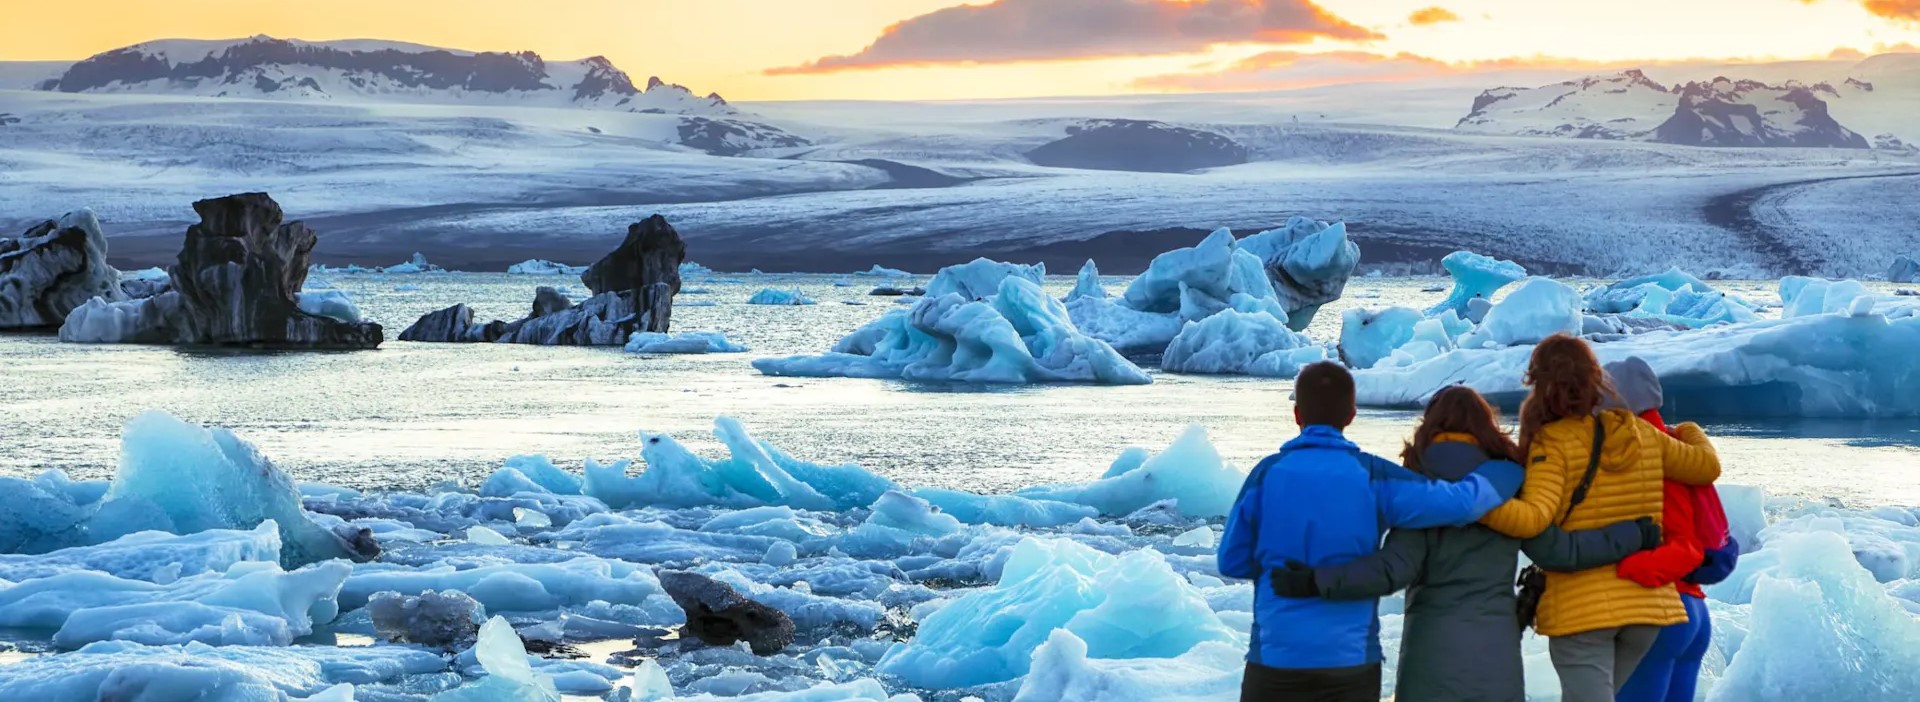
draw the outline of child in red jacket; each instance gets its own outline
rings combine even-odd
[[[1721,582],[1732,572],[1738,555],[1738,544],[1730,537],[1723,509],[1714,487],[1694,487],[1671,481],[1664,481],[1662,546],[1628,556],[1615,567],[1619,576],[1647,587],[1675,584],[1690,620],[1663,628],[1652,648],[1633,670],[1623,688],[1617,693],[1616,702],[1693,702],[1702,661],[1711,641],[1711,620],[1700,585]],[[1651,367],[1637,357],[1606,366],[1627,407],[1655,426],[1667,430],[1659,408],[1663,404],[1662,387]]]

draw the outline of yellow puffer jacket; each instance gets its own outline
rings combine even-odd
[[[1694,485],[1710,485],[1720,474],[1719,458],[1699,426],[1689,423],[1674,427],[1678,440],[1624,410],[1608,410],[1597,416],[1607,429],[1599,469],[1585,499],[1561,525],[1567,530],[1596,529],[1618,521],[1646,517],[1659,521],[1663,514],[1663,478]],[[1669,625],[1687,621],[1685,610],[1673,585],[1649,589],[1617,576],[1614,565],[1573,573],[1547,573],[1547,586],[1538,609],[1536,628],[1544,636],[1560,636],[1628,625]],[[1514,538],[1531,538],[1562,517],[1587,468],[1594,431],[1594,418],[1567,418],[1549,424],[1538,431],[1528,451],[1525,483],[1517,496],[1481,519],[1486,526]]]

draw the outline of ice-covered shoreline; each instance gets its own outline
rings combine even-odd
[[[639,465],[589,463],[578,474],[537,455],[509,460],[476,491],[361,492],[311,483],[298,487],[305,519],[331,532],[365,530],[383,549],[373,563],[326,560],[281,574],[284,541],[213,498],[198,509],[228,515],[217,527],[181,537],[152,532],[46,554],[0,556],[0,621],[59,630],[43,639],[16,639],[24,660],[0,668],[0,698],[91,699],[102,689],[197,690],[213,700],[298,699],[422,700],[452,689],[451,699],[551,699],[536,690],[620,700],[624,688],[757,700],[1034,700],[1235,699],[1251,604],[1250,585],[1220,579],[1211,556],[1219,515],[1243,478],[1196,428],[1162,451],[1124,451],[1100,480],[991,495],[905,487],[858,466],[823,466],[789,455],[724,417],[714,425],[725,456],[702,456],[666,435],[641,435]],[[1728,485],[1731,518],[1748,554],[1730,581],[1710,589],[1718,630],[1703,684],[1711,699],[1910,699],[1920,679],[1920,592],[1908,584],[1920,574],[1920,507],[1856,510]],[[336,645],[358,637],[388,635],[364,606],[385,591],[414,596],[429,591],[465,592],[483,610],[454,618],[499,617],[528,641],[634,649],[605,659],[568,659],[563,647],[525,659],[495,625],[474,651],[399,643]],[[789,616],[798,642],[771,656],[661,636],[683,622],[661,576],[677,569],[706,575]],[[0,505],[7,529],[50,504],[70,504],[82,520],[126,487],[49,475],[13,484]],[[192,463],[130,451],[124,479],[165,477]],[[129,442],[190,446],[205,430],[155,421]],[[1541,639],[1527,641],[1529,690],[1552,700],[1555,688]],[[1393,596],[1382,603],[1390,682],[1401,602]],[[231,458],[278,476],[257,452],[217,449]]]

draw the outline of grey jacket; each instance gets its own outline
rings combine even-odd
[[[1515,584],[1520,550],[1543,569],[1572,572],[1614,563],[1646,546],[1641,525],[1622,521],[1601,529],[1568,533],[1554,527],[1524,543],[1479,525],[1390,532],[1378,553],[1344,564],[1315,569],[1315,579],[1324,597],[1335,599],[1368,599],[1406,589],[1406,610],[1396,689],[1398,702],[1522,702],[1525,698]],[[1432,445],[1423,456],[1423,471],[1432,477],[1456,481],[1478,471],[1497,484],[1518,484],[1522,469],[1512,462],[1491,460],[1479,447],[1467,443],[1443,442]]]

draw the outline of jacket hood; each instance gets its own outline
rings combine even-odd
[[[1642,441],[1640,430],[1644,427],[1648,430],[1654,429],[1634,414],[1624,409],[1606,409],[1598,415],[1605,427],[1606,434],[1601,463],[1603,470],[1624,471],[1636,468],[1641,455]],[[1585,471],[1584,457],[1580,458],[1579,470]]]
[[[1326,425],[1310,425],[1301,429],[1300,434],[1283,445],[1282,450],[1315,449],[1328,449],[1358,451],[1358,446],[1345,438],[1340,430]]]
[[[1664,402],[1662,385],[1658,376],[1646,361],[1637,356],[1604,365],[1604,369],[1619,394],[1618,401],[1609,400],[1607,407],[1622,407],[1636,414],[1661,408]]]
[[[1429,445],[1421,455],[1421,472],[1433,477],[1451,481],[1458,481],[1472,473],[1488,460],[1488,454],[1477,444],[1459,441],[1437,441]]]

